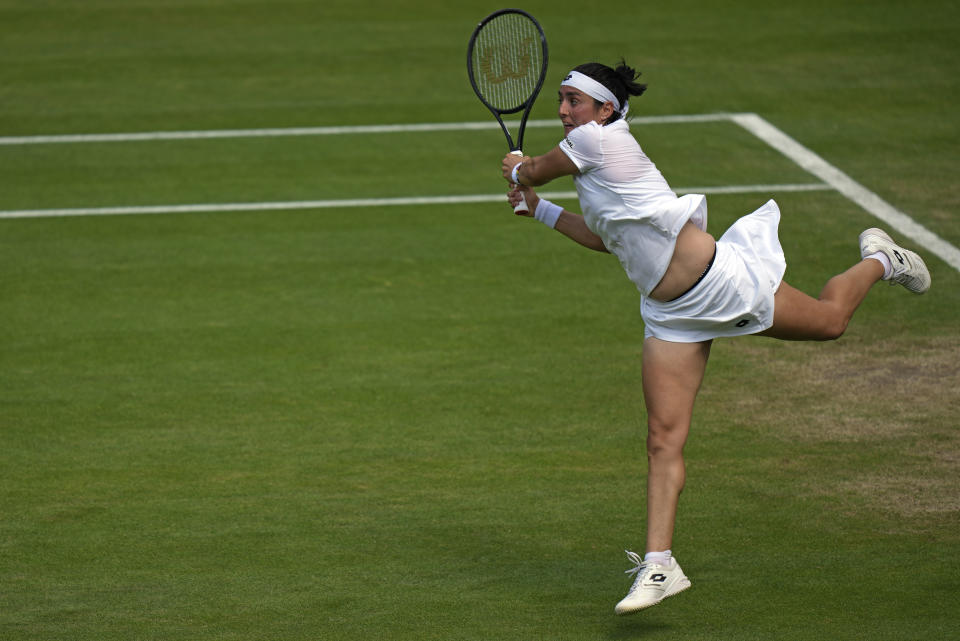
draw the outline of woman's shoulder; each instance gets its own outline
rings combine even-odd
[[[628,122],[625,119],[621,118],[616,121],[607,125],[602,128],[604,135],[611,137],[628,137],[633,139],[633,135],[629,128]]]
[[[602,137],[599,125],[595,122],[590,122],[579,126],[570,131],[564,139],[559,144],[561,151],[571,158],[581,171],[595,165],[602,160]]]
[[[618,138],[625,134],[632,137],[625,123],[616,122],[609,125],[601,125],[594,120],[577,127],[569,132],[562,144],[570,150],[579,148],[586,149],[598,150],[604,146],[604,141],[614,138]]]
[[[601,125],[596,122],[585,123],[572,130],[559,145],[562,151],[571,158],[581,171],[604,164],[605,150],[614,149],[622,149],[626,146],[638,147],[637,143],[625,122],[617,121],[608,125]]]
[[[602,133],[602,128],[596,121],[592,121],[578,126],[569,132],[566,138],[575,140],[593,138],[600,136]]]

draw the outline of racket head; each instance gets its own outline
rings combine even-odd
[[[532,15],[520,9],[502,9],[489,15],[478,24],[470,38],[467,54],[468,75],[472,86],[479,99],[497,118],[503,127],[501,115],[524,111],[523,124],[544,82],[548,63],[548,52],[546,39],[542,27]],[[509,134],[504,126],[504,130],[513,149]],[[522,123],[519,139],[522,143]]]

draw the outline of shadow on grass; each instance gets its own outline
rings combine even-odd
[[[651,613],[647,612],[613,619],[606,630],[606,637],[613,640],[622,640],[656,638],[661,639],[679,631],[682,626],[678,623],[673,625],[661,616],[650,617]]]

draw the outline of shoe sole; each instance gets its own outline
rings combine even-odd
[[[662,602],[666,599],[681,593],[685,591],[691,587],[691,583],[688,579],[680,583],[682,585],[677,589],[665,595],[656,601],[651,603],[635,607],[626,608],[616,611],[616,614],[620,616],[624,616],[636,613],[654,606]]]

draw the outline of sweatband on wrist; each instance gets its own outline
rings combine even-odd
[[[520,166],[522,165],[522,162],[516,164],[513,168],[511,174],[511,179],[514,184],[520,185],[518,175]]]
[[[561,206],[555,204],[541,197],[534,212],[534,218],[551,228],[555,228],[557,222],[563,210]]]

